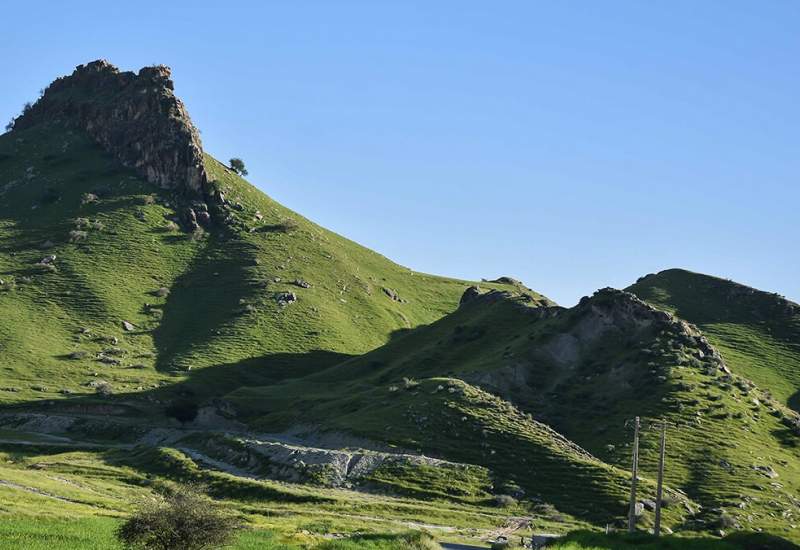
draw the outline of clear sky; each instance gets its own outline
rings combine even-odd
[[[5,23],[0,39],[0,114],[4,123],[54,78],[101,56],[128,71],[159,62],[172,66],[177,93],[184,99],[210,153],[221,159],[242,156],[250,171],[250,180],[276,199],[317,222],[416,270],[473,279],[511,275],[567,306],[602,286],[625,287],[641,275],[676,266],[726,277],[800,300],[800,4],[794,0],[515,1],[363,1],[201,2],[39,2],[4,0],[0,9]]]

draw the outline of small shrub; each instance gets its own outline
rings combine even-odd
[[[500,508],[507,508],[515,506],[517,502],[514,498],[509,495],[499,494],[501,495],[495,495],[493,499],[496,506]]]
[[[176,419],[183,424],[193,421],[197,417],[199,410],[198,406],[194,401],[187,399],[178,399],[169,404],[165,410],[165,414],[168,416]]]
[[[117,530],[116,537],[124,545],[152,550],[201,550],[224,546],[231,542],[239,525],[234,518],[224,513],[209,499],[192,488],[183,487],[173,491],[167,496],[143,503]]]
[[[236,173],[242,176],[247,176],[248,172],[242,159],[238,158],[231,158],[229,162],[232,170]]]
[[[92,203],[97,203],[99,199],[97,195],[93,193],[84,193],[81,198],[81,205],[84,205]]]
[[[84,240],[88,237],[88,233],[86,231],[78,230],[72,230],[69,234],[69,242],[76,243]]]
[[[724,511],[719,517],[717,522],[719,527],[725,529],[730,529],[736,527],[737,523],[735,518],[729,514]]]
[[[166,287],[161,287],[154,292],[154,295],[158,297],[166,297],[168,296],[170,292],[168,288]]]
[[[668,494],[670,493],[665,493],[661,498],[661,505],[665,508],[670,508],[680,503],[680,499],[674,495]]]
[[[100,380],[95,385],[95,393],[102,397],[110,397],[113,393],[113,387],[109,382]]]
[[[299,228],[299,224],[295,220],[291,219],[285,219],[279,223],[274,226],[274,230],[278,232],[285,233],[291,233],[295,231]]]

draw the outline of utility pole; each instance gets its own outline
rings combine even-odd
[[[663,488],[663,477],[665,465],[665,453],[666,431],[666,421],[664,421],[661,427],[660,450],[659,467],[657,483],[656,504],[654,526],[654,534],[657,538],[660,535],[661,511]]]
[[[631,490],[630,495],[629,522],[629,533],[635,533],[636,514],[636,495],[638,470],[639,450],[639,440],[640,418],[635,416],[634,431],[634,438],[632,464]]]

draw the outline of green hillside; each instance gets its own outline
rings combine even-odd
[[[0,275],[0,306],[6,315],[0,326],[0,347],[5,361],[0,383],[5,403],[93,392],[86,384],[91,372],[112,384],[115,392],[133,391],[203,376],[196,389],[219,395],[236,387],[310,372],[384,344],[393,333],[433,321],[455,308],[468,283],[414,272],[316,225],[276,203],[209,157],[206,165],[217,186],[234,202],[235,225],[189,234],[178,229],[178,206],[183,198],[159,190],[121,167],[77,132],[52,125],[0,135]],[[284,305],[278,302],[283,293],[293,293],[297,301]],[[215,367],[213,374],[197,374],[207,367]],[[46,265],[40,262],[51,255],[56,258]],[[135,326],[125,331],[123,320]]]
[[[795,304],[778,295],[760,291],[728,280],[678,269],[672,269],[642,278],[628,290],[657,307],[669,311],[698,326],[721,352],[732,369],[768,390],[779,400],[800,412],[800,305]]]
[[[690,325],[648,306],[627,293],[605,289],[570,310],[530,307],[526,300],[491,292],[435,323],[412,332],[375,351],[313,375],[272,387],[241,389],[228,397],[263,426],[308,423],[360,434],[487,467],[537,496],[575,514],[607,522],[624,513],[620,472],[630,464],[631,419],[638,414],[644,421],[642,460],[644,475],[652,478],[657,466],[658,423],[664,418],[669,424],[669,467],[665,476],[669,487],[695,502],[670,510],[672,526],[760,528],[781,532],[800,515],[798,437],[784,420],[797,418],[748,379],[728,373],[723,359]],[[600,459],[595,460],[536,420],[547,424]]]
[[[286,209],[205,152],[163,65],[123,74],[107,62],[96,61],[55,82],[0,140],[0,479],[0,545],[106,547],[114,526],[142,499],[180,483],[195,483],[254,530],[242,533],[236,548],[406,548],[410,540],[486,541],[500,535],[624,528],[628,509],[633,417],[643,419],[639,530],[652,528],[659,426],[668,424],[664,525],[702,546],[710,532],[763,531],[800,543],[800,307],[777,296],[711,277],[674,269],[642,278],[628,292],[604,288],[567,310],[509,277],[477,283],[413,272]],[[584,532],[563,541],[566,548],[616,540]],[[739,547],[730,536],[719,547]]]

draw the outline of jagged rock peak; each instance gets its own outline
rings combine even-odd
[[[58,122],[80,128],[124,165],[134,169],[149,181],[163,187],[194,194],[202,194],[208,183],[199,133],[192,123],[184,104],[174,95],[170,68],[162,65],[142,68],[138,73],[121,71],[106,60],[97,60],[84,65],[79,65],[71,75],[59,78],[49,85],[40,99],[13,122],[13,130],[20,130],[43,123]]]

